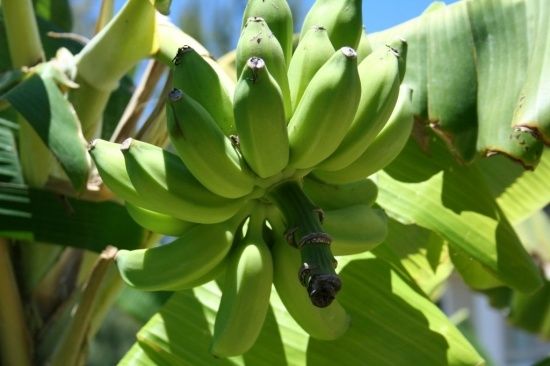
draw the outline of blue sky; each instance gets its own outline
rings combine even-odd
[[[403,22],[419,15],[427,7],[434,1],[432,0],[363,0],[363,17],[364,23],[368,32],[374,32],[382,30]],[[201,7],[203,24],[208,24],[208,21],[212,21],[210,14],[215,10],[227,15],[227,25],[235,36],[233,41],[236,45],[241,20],[240,16],[246,3],[246,0],[173,0],[172,7],[172,14],[180,14],[182,9],[186,6],[198,2]],[[301,2],[304,13],[310,8],[315,0],[289,0],[289,2]],[[295,15],[295,21],[297,21],[306,14]],[[445,3],[450,4],[458,0],[446,0]],[[210,50],[215,53],[217,50]]]

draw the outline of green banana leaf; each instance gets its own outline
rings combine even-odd
[[[34,5],[36,14],[41,17],[49,21],[57,26],[65,32],[71,32],[73,23],[73,18],[71,8],[68,0],[33,0]]]
[[[482,264],[484,268],[508,286],[523,292],[533,292],[543,284],[539,271],[525,250],[501,208],[493,197],[477,165],[473,164],[466,166],[456,163],[438,138],[426,133],[425,148],[429,149],[426,153],[412,137],[398,158],[379,175],[379,191],[378,202],[388,214],[403,223],[414,223],[437,233],[463,253]]]
[[[0,237],[65,245],[100,252],[109,244],[119,248],[136,249],[142,241],[144,233],[143,229],[132,220],[124,207],[113,202],[92,202],[66,197],[44,190],[32,189],[21,185],[0,183]]]
[[[408,40],[407,69],[404,82],[414,88],[413,101],[416,118],[428,125],[441,136],[459,161],[472,162],[476,157],[504,154],[519,162],[527,169],[532,169],[538,164],[544,143],[550,142],[550,93],[547,87],[550,74],[550,34],[547,30],[547,20],[550,13],[550,3],[544,0],[467,0],[444,7],[439,4],[415,19],[385,31],[371,35],[371,43],[375,47],[385,44],[397,36]]]
[[[21,184],[23,183],[22,172],[18,156],[14,133],[18,130],[18,125],[4,119],[0,118],[0,182],[4,183]]]
[[[76,113],[57,85],[60,72],[51,65],[45,65],[39,73],[32,74],[22,82],[0,97],[8,101],[33,127],[42,140],[50,149],[61,165],[76,190],[82,191],[86,186],[89,173],[90,162],[86,149],[86,145]],[[29,104],[29,100],[34,101]]]
[[[310,338],[291,318],[273,290],[270,310],[259,338],[254,347],[243,356],[226,359],[215,359],[209,354],[208,349],[214,320],[221,293],[215,282],[187,291],[176,293],[137,335],[138,342],[121,361],[119,365],[279,365],[406,365],[481,365],[485,362],[442,312],[424,295],[411,288],[407,279],[402,278],[388,263],[367,253],[356,257],[347,263],[340,273],[344,284],[339,299],[352,317],[351,327],[343,337],[335,341],[318,341]]]
[[[393,219],[388,219],[388,236],[385,241],[372,251],[377,257],[381,258],[406,272],[420,288],[427,295],[433,300],[437,300],[441,296],[444,289],[444,284],[454,269],[449,256],[448,248],[442,237],[434,232],[416,225],[404,225]]]

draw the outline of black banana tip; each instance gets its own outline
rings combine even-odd
[[[335,298],[336,294],[341,288],[341,281],[338,276],[330,274],[332,275],[318,275],[313,277],[309,283],[308,290],[309,297],[313,304],[317,307],[323,308],[329,306]]]

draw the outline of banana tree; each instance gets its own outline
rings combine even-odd
[[[0,345],[2,365],[85,364],[90,342],[117,296],[128,304],[155,298],[135,343],[119,363],[133,365],[269,364],[480,365],[486,361],[435,303],[454,269],[470,287],[489,296],[493,305],[510,310],[510,320],[518,326],[547,337],[548,287],[543,271],[545,255],[522,244],[515,227],[550,202],[549,114],[550,38],[546,29],[550,7],[544,0],[465,0],[449,6],[437,1],[418,17],[384,32],[367,35],[361,28],[362,1],[317,1],[302,24],[294,24],[286,1],[249,1],[243,16],[243,29],[237,49],[216,62],[204,47],[164,18],[171,1],[130,0],[114,15],[112,1],[103,0],[94,35],[89,41],[71,33],[70,5],[66,2],[2,0],[0,78]],[[131,83],[132,70],[142,59],[148,62],[136,88]],[[123,281],[150,294],[125,296]],[[162,234],[179,237],[167,245],[156,246]],[[293,27],[301,29],[300,37],[293,37]]]

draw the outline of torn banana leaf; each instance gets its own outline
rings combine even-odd
[[[550,91],[547,86],[550,75],[550,34],[547,30],[547,18],[550,13],[550,3],[544,0],[509,1],[504,0],[460,1],[448,6],[437,6],[415,19],[371,36],[371,43],[375,49],[396,37],[408,40],[407,70],[404,82],[414,88],[413,103],[416,117],[433,128],[446,143],[459,161],[472,162],[476,157],[503,154],[520,163],[527,169],[533,169],[537,166],[545,143],[549,143],[550,107]]]

